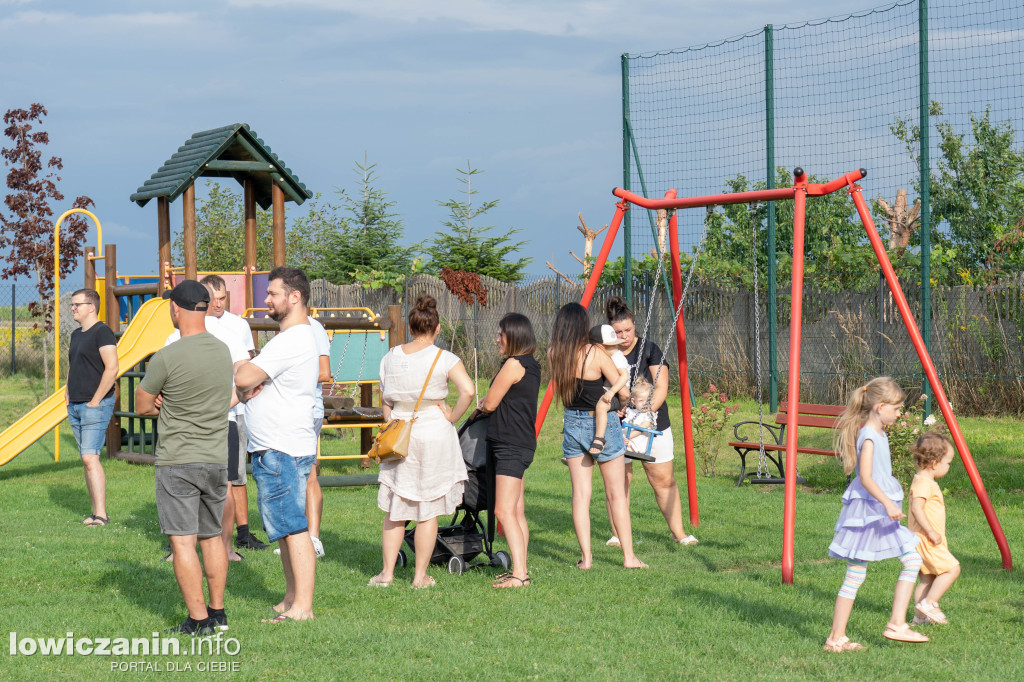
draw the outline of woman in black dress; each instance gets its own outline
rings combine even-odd
[[[500,320],[497,343],[504,360],[481,404],[480,412],[492,414],[488,427],[487,439],[495,458],[496,477],[495,488],[495,515],[502,525],[512,558],[512,572],[499,576],[493,588],[524,587],[530,584],[527,566],[529,531],[525,515],[524,490],[524,475],[533,460],[537,442],[535,428],[541,374],[539,365],[533,354],[536,348],[535,336],[529,318],[517,313],[509,313]]]

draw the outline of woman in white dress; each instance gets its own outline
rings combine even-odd
[[[413,341],[392,349],[382,360],[380,367],[380,389],[385,420],[393,418],[411,419],[420,392],[428,382],[412,428],[408,455],[404,458],[382,462],[380,466],[378,505],[385,513],[382,535],[383,570],[369,580],[369,585],[387,587],[392,582],[395,563],[404,538],[406,522],[416,521],[414,538],[415,560],[414,588],[428,587],[436,583],[426,572],[436,542],[439,516],[452,514],[462,500],[464,484],[468,477],[455,425],[474,400],[474,384],[458,356],[433,345],[440,331],[436,300],[429,296],[421,296],[409,312],[408,321]],[[449,380],[453,382],[459,394],[455,407],[451,409],[446,402]],[[427,383],[428,372],[436,358],[436,363]]]

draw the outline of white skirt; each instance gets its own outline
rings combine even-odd
[[[460,481],[453,486],[446,495],[427,501],[419,501],[409,500],[398,495],[387,484],[381,483],[379,487],[377,504],[380,509],[387,512],[391,521],[410,521],[421,522],[436,518],[443,515],[452,515],[463,499],[464,487],[464,482]]]

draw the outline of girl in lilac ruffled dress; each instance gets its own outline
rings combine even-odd
[[[906,516],[902,511],[903,491],[893,474],[888,440],[884,429],[894,423],[901,413],[905,396],[903,391],[890,377],[879,377],[854,390],[836,426],[836,446],[847,474],[857,473],[842,497],[842,507],[828,555],[846,560],[847,572],[835,604],[832,628],[825,645],[825,651],[840,652],[864,649],[862,645],[848,640],[846,629],[856,594],[866,576],[867,562],[898,557],[903,566],[896,585],[891,616],[883,634],[888,639],[906,642],[927,642],[929,638],[912,630],[906,622],[906,614],[922,560],[916,549],[919,540],[915,534],[898,522]]]

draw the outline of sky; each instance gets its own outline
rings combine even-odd
[[[143,275],[157,271],[156,201],[140,208],[128,198],[192,133],[237,122],[248,123],[310,190],[331,199],[337,188],[355,187],[354,165],[367,157],[405,224],[405,242],[418,243],[435,235],[447,213],[437,202],[459,195],[456,169],[471,165],[485,172],[475,178],[478,200],[501,200],[486,216],[497,234],[515,227],[532,275],[547,275],[546,260],[570,275],[581,269],[568,251],[582,254],[583,237],[576,229],[578,212],[593,229],[608,223],[615,209],[610,189],[622,183],[620,56],[695,45],[760,29],[766,23],[782,24],[839,15],[876,4],[865,0],[863,6],[829,0],[801,6],[779,0],[721,0],[714,2],[595,0],[448,0],[442,3],[411,0],[183,0],[173,2],[0,0],[0,63],[4,64],[0,109],[25,108],[38,101],[50,111],[43,124],[51,139],[46,153],[64,158],[61,188],[68,200],[83,193],[93,198],[106,243],[117,243],[120,274]],[[172,229],[181,229],[181,200],[171,204]],[[80,270],[66,280],[71,286],[81,282]],[[303,211],[289,202],[287,212]]]

